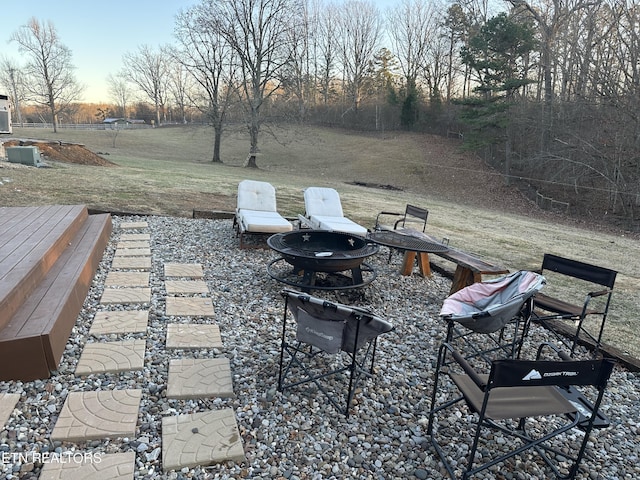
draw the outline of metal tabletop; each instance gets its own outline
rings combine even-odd
[[[398,231],[380,231],[378,232],[372,232],[367,235],[367,239],[377,244],[397,249],[411,251],[429,253],[437,253],[449,251],[449,247],[443,244],[422,239],[412,235]]]

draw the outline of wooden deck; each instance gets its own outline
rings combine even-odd
[[[111,234],[111,218],[109,214],[89,215],[86,206],[59,206],[39,207],[0,207],[0,380],[30,380],[50,377],[50,372],[57,369],[70,333],[80,311],[95,273]]]

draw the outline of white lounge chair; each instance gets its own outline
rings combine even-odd
[[[366,235],[367,229],[363,227],[344,216],[339,195],[335,189],[319,187],[309,187],[304,192],[306,215],[301,221],[314,229],[335,231],[361,235]]]
[[[279,214],[276,207],[276,195],[275,188],[267,182],[248,180],[242,180],[238,186],[237,206],[234,221],[234,226],[240,238],[240,248],[245,248],[244,234],[272,234],[290,231],[294,228],[292,224]]]

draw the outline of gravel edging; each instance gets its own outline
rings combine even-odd
[[[282,394],[276,391],[280,333],[283,302],[279,293],[283,286],[266,275],[265,265],[276,256],[273,251],[260,249],[240,250],[230,220],[219,220],[132,216],[114,218],[113,234],[66,348],[59,370],[49,379],[30,382],[0,382],[0,392],[21,394],[16,410],[0,434],[0,452],[58,451],[77,450],[105,453],[136,451],[135,479],[222,478],[271,478],[300,479],[347,478],[374,479],[404,478],[443,479],[443,471],[425,433],[436,350],[446,331],[437,315],[450,287],[450,280],[435,273],[432,279],[399,276],[399,255],[388,265],[386,250],[367,261],[379,270],[377,279],[367,287],[351,293],[316,292],[317,296],[340,302],[369,306],[396,326],[394,331],[380,338],[376,377],[366,382],[352,414],[347,420],[320,397],[293,390]],[[151,277],[152,301],[138,308],[150,308],[147,334],[118,335],[116,339],[145,338],[147,348],[143,371],[75,377],[74,370],[82,350],[90,337],[88,332],[96,311],[110,309],[99,303],[121,230],[118,223],[147,220],[151,237],[152,265]],[[234,408],[248,461],[163,473],[161,461],[161,417],[224,408]],[[611,428],[593,433],[578,479],[628,479],[640,477],[640,408],[638,375],[616,366],[602,408],[612,421]],[[143,390],[136,438],[96,441],[83,445],[52,444],[48,439],[68,392],[138,387]],[[167,322],[186,322],[190,319],[165,316],[163,265],[168,262],[201,263],[213,303],[216,316],[196,320],[219,324],[224,346],[221,350],[165,350]],[[165,396],[169,359],[182,357],[198,358],[229,357],[236,399],[168,400]],[[480,478],[544,478],[546,470],[528,458],[512,473],[507,468],[485,471]],[[0,473],[6,478],[37,479],[41,465],[0,463]],[[546,332],[533,328],[532,339],[538,343],[546,338]]]

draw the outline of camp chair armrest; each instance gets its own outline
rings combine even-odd
[[[386,215],[391,216],[401,216],[405,214],[397,212],[382,211],[378,213],[376,217],[374,230],[379,230],[381,226],[380,221],[380,216]],[[395,228],[397,223],[393,225],[395,230]]]
[[[537,351],[536,360],[539,360],[543,351],[545,347],[549,348],[555,352],[563,361],[571,361],[572,359],[568,354],[563,351],[557,346],[548,342],[544,342],[539,346]]]
[[[588,293],[588,297],[594,298],[592,297],[597,297],[609,294],[612,291],[609,289],[599,291],[591,292]]]
[[[486,389],[487,383],[475,370],[460,353],[455,350],[448,344],[443,344],[451,353],[454,359],[461,367],[464,371],[475,384],[483,391]]]

